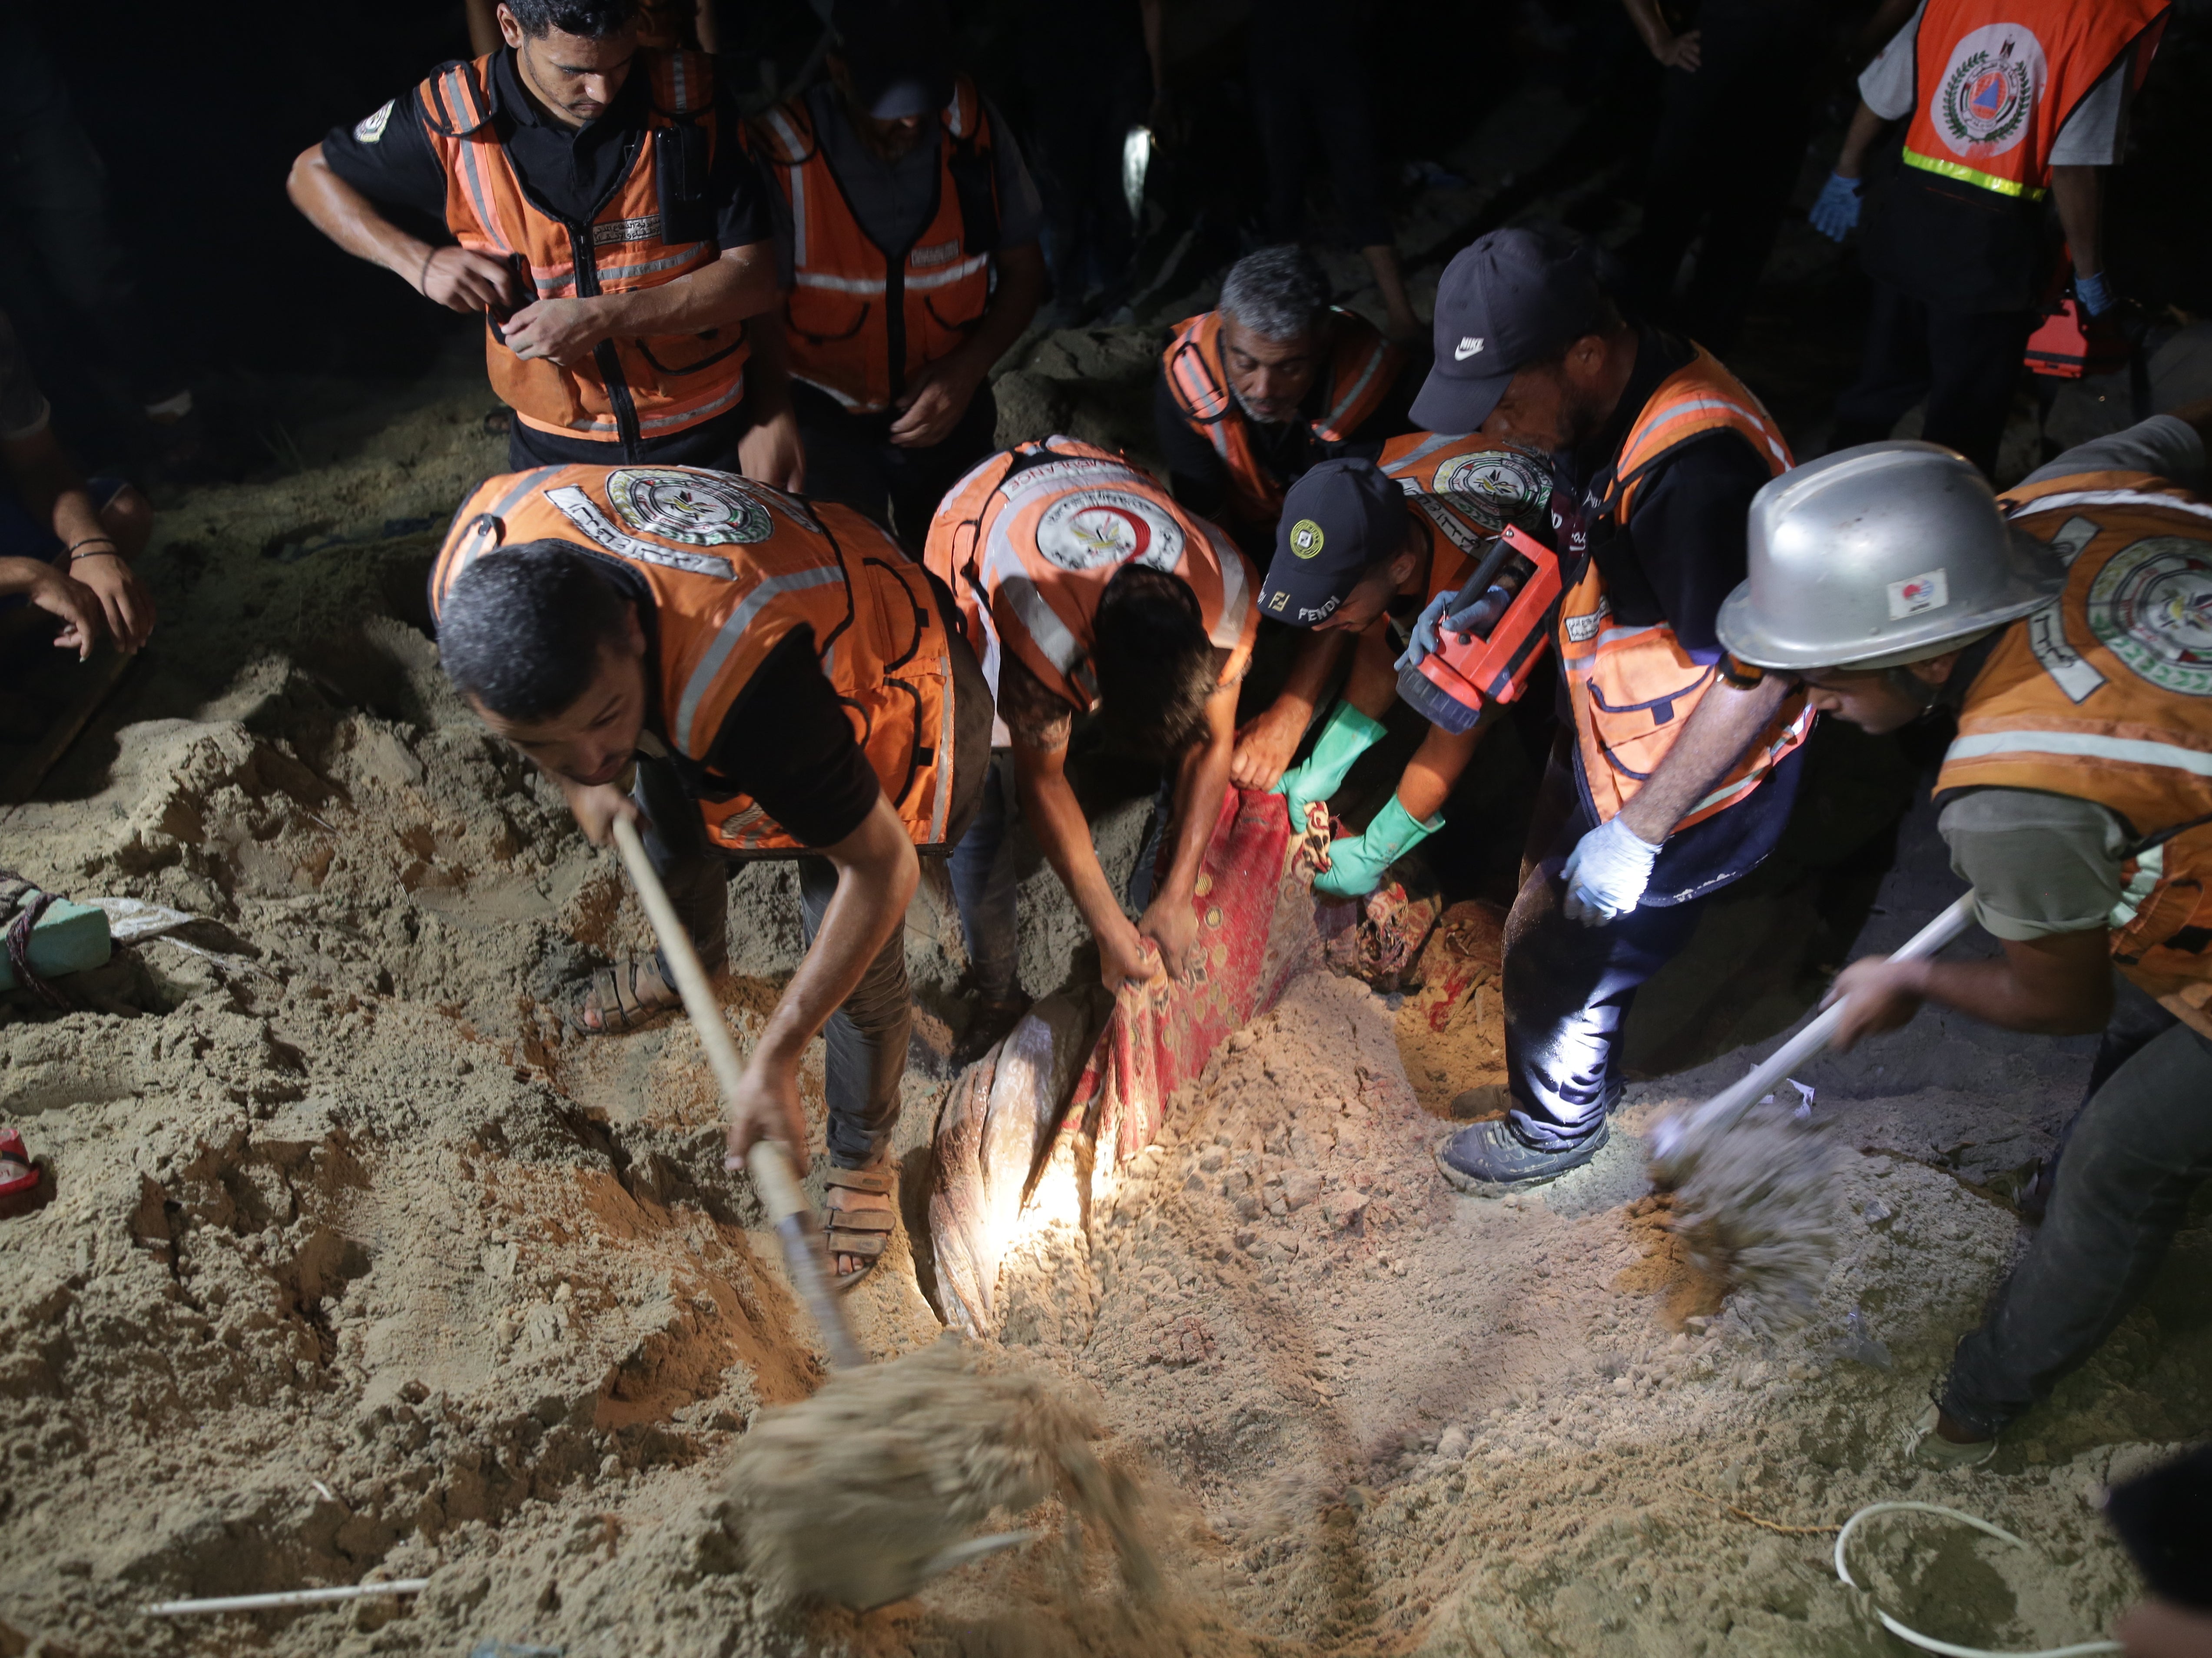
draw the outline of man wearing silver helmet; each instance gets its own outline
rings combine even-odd
[[[2001,954],[1979,961],[1862,959],[1844,969],[1830,996],[1849,1003],[1837,1046],[1906,1023],[1928,999],[2007,1029],[2050,1035],[2104,1032],[2087,1099],[2063,1137],[2063,1157],[2023,1205],[2042,1230],[1978,1328],[1960,1341],[1942,1394],[1916,1429],[1916,1454],[1939,1467],[1978,1464],[1994,1453],[1997,1434],[2097,1348],[2145,1286],[2212,1161],[2212,507],[2202,497],[2210,401],[2070,450],[1996,501],[1977,471],[1950,450],[1893,441],[1846,449],[1774,480],[1753,500],[1747,580],[1722,606],[1717,634],[1740,660],[1799,676],[1814,706],[1879,734],[1945,708],[1959,725],[1936,780],[1940,829]]]

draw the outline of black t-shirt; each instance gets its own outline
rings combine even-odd
[[[650,77],[642,61],[635,60],[621,91],[601,115],[577,130],[540,117],[522,89],[510,48],[494,56],[487,88],[495,125],[525,190],[544,209],[563,220],[587,224],[629,172],[646,131],[650,106]],[[415,210],[444,222],[447,195],[446,174],[429,141],[415,89],[411,88],[357,124],[333,129],[322,143],[323,155],[333,172],[374,202]],[[716,243],[724,251],[772,240],[774,223],[763,183],[738,138],[739,115],[719,82],[716,101],[717,138],[708,179],[708,198],[715,207]]]
[[[1746,578],[1747,522],[1752,497],[1771,477],[1766,464],[1740,434],[1718,430],[1685,443],[1644,477],[1626,524],[1615,529],[1592,520],[1592,541],[1616,623],[1626,627],[1668,623],[1692,659],[1711,664],[1721,657],[1715,624],[1721,603]],[[1657,907],[1686,901],[1741,877],[1768,856],[1782,834],[1795,801],[1802,750],[1790,756],[1746,800],[1668,838],[1643,902]],[[1612,419],[1595,440],[1552,458],[1564,490],[1589,508],[1593,493],[1604,488],[1628,429],[1662,381],[1695,356],[1689,341],[1649,326],[1640,329],[1638,361]],[[1584,785],[1582,811],[1570,822],[1558,856],[1596,823]],[[1572,724],[1562,683],[1560,717]]]

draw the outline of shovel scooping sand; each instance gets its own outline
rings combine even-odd
[[[1030,1540],[1029,1531],[974,1534],[996,1510],[1016,1514],[1054,1494],[1109,1536],[1120,1552],[1125,1580],[1143,1591],[1157,1582],[1152,1558],[1137,1528],[1134,1481],[1101,1463],[1089,1448],[1101,1431],[1091,1415],[1041,1380],[986,1365],[950,1340],[878,1365],[866,1363],[830,1285],[819,1227],[781,1145],[763,1139],[750,1151],[745,1167],[778,1234],[793,1284],[820,1330],[836,1372],[809,1400],[763,1413],[736,1459],[732,1492],[754,1570],[771,1589],[787,1598],[815,1596],[863,1609],[906,1597],[934,1576],[983,1555]],[[630,821],[617,818],[613,835],[726,1102],[735,1096],[744,1068],[703,969]]]
[[[1674,1224],[1701,1266],[1737,1286],[1755,1321],[1801,1319],[1825,1281],[1836,1250],[1833,1150],[1824,1137],[1800,1126],[1787,1110],[1759,1102],[1797,1067],[1827,1048],[1842,1021],[1846,1004],[1839,1000],[1813,1020],[1744,1078],[1695,1108],[1658,1122],[1652,1135],[1651,1177],[1675,1193]],[[1957,899],[1890,957],[1905,960],[1933,956],[1962,933],[1972,918],[1972,892]]]

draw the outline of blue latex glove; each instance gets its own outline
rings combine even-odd
[[[2075,276],[2074,285],[2075,293],[2091,317],[2101,316],[2112,308],[2118,301],[2105,275],[2101,273]]]
[[[1564,907],[1567,917],[1588,926],[1601,926],[1636,908],[1644,892],[1660,847],[1643,841],[1617,815],[1581,837],[1563,870],[1567,889]]]
[[[1832,173],[1808,216],[1814,228],[1838,243],[1858,224],[1861,212],[1860,180]]]
[[[1459,635],[1462,644],[1477,633],[1485,635],[1510,606],[1511,595],[1494,584],[1480,598],[1456,612],[1448,610],[1457,594],[1449,592],[1436,596],[1420,614],[1411,633],[1408,647],[1394,665],[1400,671],[1418,665],[1426,656],[1443,649],[1440,629]]]

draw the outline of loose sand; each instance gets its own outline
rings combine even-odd
[[[45,1206],[0,1226],[0,1653],[460,1653],[488,1640],[629,1658],[654,1654],[1870,1653],[1890,1649],[1826,1564],[1830,1527],[1862,1503],[1902,1496],[1967,1507],[2033,1541],[2033,1558],[1908,1523],[1875,1534],[1859,1557],[1892,1609],[1952,1639],[2020,1648],[2098,1633],[2134,1588],[2093,1504],[2102,1481],[2212,1424],[2212,1229],[2190,1229],[2145,1304],[1984,1471],[1914,1473],[1896,1439],[2022,1236],[2002,1197],[2080,1091],[2084,1045],[2027,1042],[1942,1018],[1803,1073],[1840,1155],[1839,1260],[1809,1325],[1772,1340],[1746,1329],[1687,1261],[1641,1178],[1638,1135],[1658,1110],[1741,1073],[1744,1054],[1635,1088],[1598,1163],[1541,1193],[1488,1203],[1448,1192],[1429,1160],[1460,1095],[1498,1081],[1495,978],[1391,999],[1316,968],[1220,1053],[1090,1220],[1034,1215],[1007,1267],[1001,1353],[1057,1385],[1103,1432],[1100,1455],[1147,1490],[1165,1587],[1139,1596],[1053,1502],[1020,1519],[1042,1536],[867,1616],[787,1607],[761,1579],[727,1481],[756,1412],[820,1386],[824,1365],[744,1182],[722,1173],[712,1084],[681,1022],[610,1040],[562,1039],[553,998],[586,951],[637,948],[646,933],[612,860],[582,844],[550,790],[481,733],[441,685],[419,596],[438,520],[498,456],[466,371],[442,395],[280,482],[206,492],[167,517],[147,568],[162,609],[158,644],[34,805],[0,822],[6,862],[76,896],[135,896],[209,917],[184,939],[126,949],[84,989],[109,1011],[0,1011],[0,1105],[51,1172]],[[911,1221],[957,1007],[958,932],[933,881],[907,922],[922,1020],[900,1135]],[[732,886],[738,957],[719,986],[745,1039],[798,956],[790,874],[763,866]],[[420,1600],[216,1620],[148,1620],[148,1601],[357,1581],[427,1575]],[[940,1333],[904,1238],[851,1303],[865,1345],[888,1357]],[[1951,891],[1923,814],[1911,820],[1862,947],[1894,944]],[[1087,972],[1072,912],[1041,867],[1024,884],[1024,981],[1042,994]],[[1145,812],[1133,799],[1101,816],[1110,873],[1127,870]],[[1894,1368],[1838,1356],[1853,1309]],[[1747,904],[1700,947],[1759,935]]]

